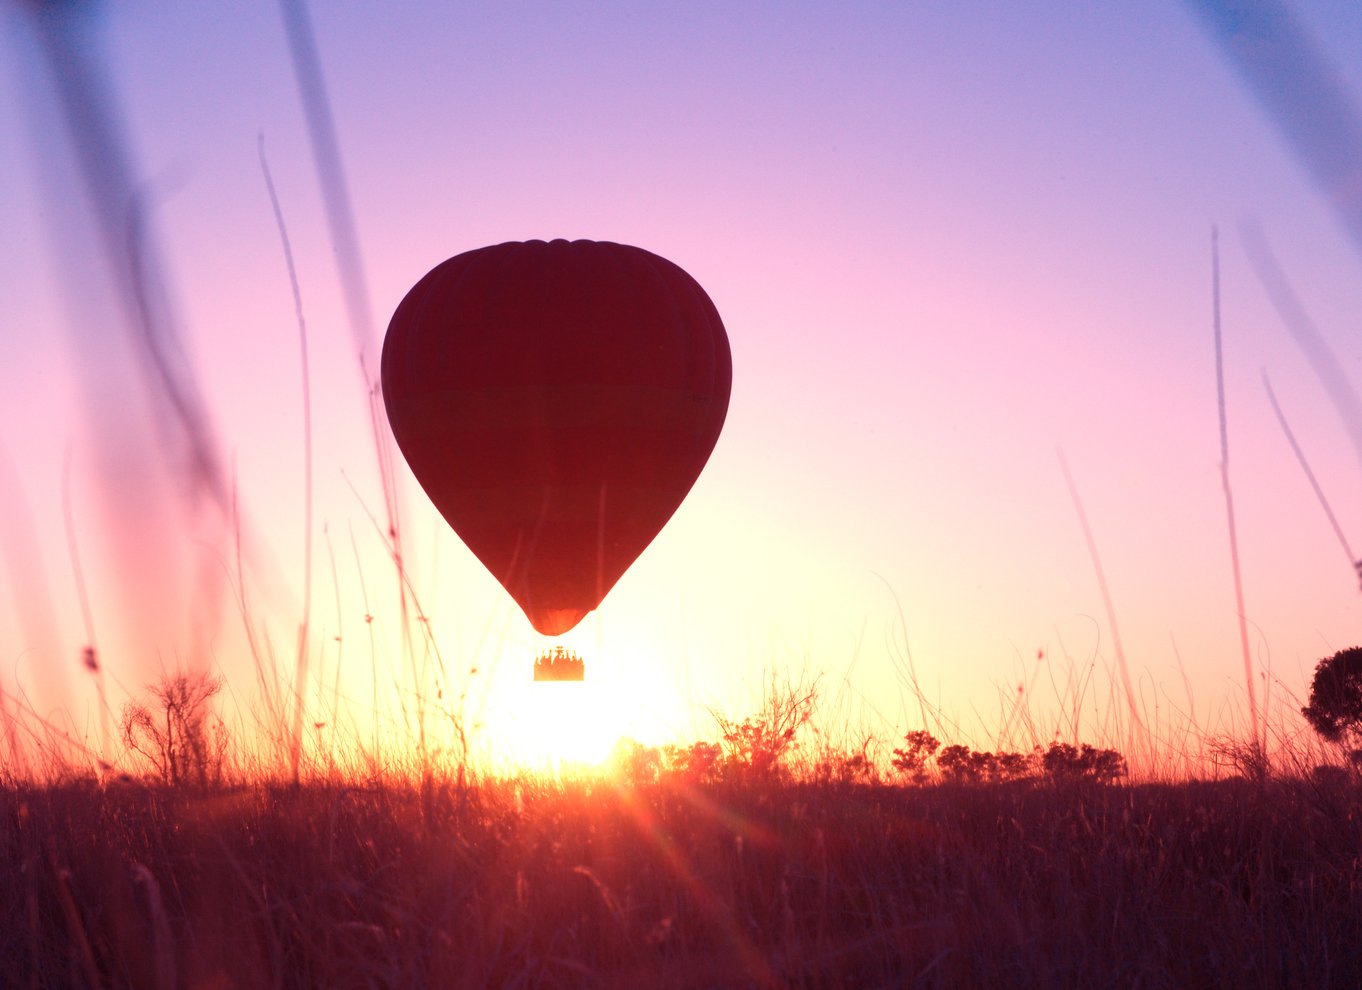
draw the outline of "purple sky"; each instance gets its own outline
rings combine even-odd
[[[1039,742],[1068,723],[1058,714],[1092,667],[1083,734],[1121,736],[1112,631],[1056,451],[1064,450],[1099,548],[1143,718],[1172,725],[1189,708],[1207,733],[1243,724],[1244,682],[1221,487],[1211,322],[1210,227],[1221,225],[1224,344],[1231,460],[1252,652],[1273,704],[1291,706],[1318,658],[1360,641],[1357,582],[1274,417],[1259,377],[1265,369],[1346,534],[1362,548],[1361,471],[1346,429],[1247,261],[1240,225],[1257,222],[1350,383],[1359,381],[1362,261],[1295,155],[1196,18],[1179,4],[690,5],[665,12],[651,4],[317,5],[312,16],[345,164],[378,336],[405,290],[438,261],[469,248],[516,238],[587,237],[633,243],[673,259],[708,289],[730,331],[735,381],[726,432],[686,506],[570,642],[590,657],[595,688],[624,731],[655,739],[704,727],[703,706],[744,707],[771,670],[821,671],[836,709],[904,731],[921,721],[905,672],[904,635],[920,686],[970,742],[1031,745],[1000,713],[1024,683]],[[310,703],[327,719],[333,691],[372,711],[375,670],[386,701],[437,688],[469,702],[488,727],[516,717],[538,637],[400,469],[409,564],[447,671],[412,674],[401,653],[393,575],[368,512],[383,511],[364,396],[281,18],[271,3],[199,8],[133,2],[108,8],[88,45],[103,56],[180,338],[247,523],[248,615],[291,676],[304,593],[303,434],[298,335],[285,263],[256,151],[261,133],[289,228],[309,333],[315,480]],[[78,659],[84,632],[62,515],[63,461],[69,452],[72,515],[106,672],[131,690],[174,663],[218,663],[247,709],[258,689],[234,595],[234,526],[192,498],[128,347],[48,77],[26,17],[9,4],[0,20],[9,75],[0,100],[0,297],[5,300],[0,476],[6,567],[0,570],[0,683],[94,737],[93,693]],[[1297,16],[1356,95],[1362,88],[1362,11],[1337,3],[1300,3]]]

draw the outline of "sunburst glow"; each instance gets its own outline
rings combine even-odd
[[[515,764],[529,768],[548,767],[556,768],[571,764],[597,765],[607,756],[611,747],[621,734],[619,718],[599,684],[588,682],[530,682],[524,684],[523,699],[504,713],[491,733],[494,741]]]
[[[626,666],[592,659],[588,654],[584,681],[534,681],[528,661],[522,668],[500,672],[488,699],[479,733],[480,748],[495,766],[554,771],[603,764],[620,738],[628,738],[651,745],[672,741],[684,719],[685,702],[657,669],[642,664]]]

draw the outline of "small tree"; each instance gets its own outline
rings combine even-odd
[[[662,773],[669,777],[677,779],[686,784],[712,783],[718,777],[722,752],[717,743],[698,741],[688,745],[667,744],[662,750]]]
[[[720,731],[726,771],[734,776],[767,779],[778,777],[783,770],[782,760],[794,748],[797,733],[809,723],[817,706],[817,685],[777,685],[774,680],[758,712],[739,721],[730,719],[717,711],[711,711]]]
[[[226,728],[211,710],[211,702],[224,685],[222,680],[206,672],[172,674],[148,689],[156,700],[155,711],[139,701],[129,701],[123,710],[120,726],[124,743],[151,763],[162,780],[172,785],[191,783],[202,785],[219,782],[227,744]]]
[[[912,730],[904,736],[905,747],[893,749],[892,768],[906,775],[915,783],[924,783],[930,775],[926,765],[941,745],[939,741],[925,730]]]
[[[644,745],[631,738],[618,739],[609,757],[611,765],[621,780],[635,786],[651,784],[657,781],[662,767],[662,753],[658,748]]]
[[[857,749],[838,748],[832,745],[827,745],[813,766],[813,778],[819,782],[842,784],[873,784],[877,778],[877,769],[875,761],[869,753],[874,740],[872,736],[866,736]]]
[[[1088,779],[1103,783],[1109,783],[1128,774],[1128,769],[1125,759],[1118,751],[1110,749],[1099,749],[1086,743],[1079,747],[1055,741],[1044,754],[1041,761],[1044,772],[1054,779]]]
[[[1034,775],[1036,763],[1040,759],[1039,748],[1031,754],[1024,754],[1013,751],[1001,751],[995,755],[990,770],[992,779],[998,781],[1015,781],[1028,779]]]
[[[964,782],[978,782],[988,774],[993,760],[992,754],[987,752],[974,752],[967,746],[956,744],[944,748],[937,757],[937,765],[946,780],[959,783]]]
[[[1310,691],[1309,704],[1301,711],[1318,734],[1330,742],[1352,741],[1355,745],[1362,741],[1362,647],[1353,647],[1336,653],[1317,664]]]

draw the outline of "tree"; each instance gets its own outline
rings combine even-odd
[[[662,772],[686,784],[712,783],[718,778],[721,764],[722,751],[717,743],[698,741],[688,745],[667,744],[662,750]]]
[[[1110,783],[1128,774],[1128,769],[1125,759],[1118,751],[1110,749],[1099,749],[1085,742],[1079,747],[1054,741],[1041,757],[1041,765],[1047,775],[1056,779],[1090,779],[1102,783]]]
[[[756,780],[771,780],[781,775],[783,758],[794,748],[798,732],[810,722],[816,707],[818,694],[817,684],[778,684],[773,680],[759,711],[739,721],[729,718],[716,710],[710,710],[720,732],[726,772],[735,777]]]
[[[1034,774],[1035,765],[1040,758],[1038,746],[1036,751],[1031,754],[1024,754],[1012,751],[999,752],[994,758],[992,768],[993,779],[1000,781],[1011,781],[1028,779]]]
[[[956,744],[945,747],[937,757],[937,766],[946,780],[959,783],[979,781],[989,774],[994,755],[989,752],[975,752],[963,745]]]
[[[1311,687],[1309,703],[1301,712],[1321,737],[1334,743],[1350,739],[1356,742],[1362,741],[1362,647],[1354,647],[1340,651],[1318,662]]]
[[[905,747],[893,749],[892,767],[900,772],[907,775],[916,783],[923,783],[928,779],[929,773],[927,763],[937,751],[940,745],[939,741],[925,730],[913,730],[904,735]]]
[[[663,754],[658,748],[644,745],[631,738],[624,737],[618,740],[612,750],[610,757],[611,765],[620,779],[629,784],[637,786],[655,783],[661,771]]]
[[[867,784],[876,782],[877,770],[875,760],[869,755],[874,738],[868,735],[862,741],[859,747],[854,749],[838,748],[832,745],[827,745],[813,766],[813,778],[824,783],[847,784]]]

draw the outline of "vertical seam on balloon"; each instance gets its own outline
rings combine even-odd
[[[605,538],[605,509],[607,494],[607,482],[602,482],[598,493],[596,557],[595,574],[595,600],[597,608],[605,596],[607,590],[604,586]]]

